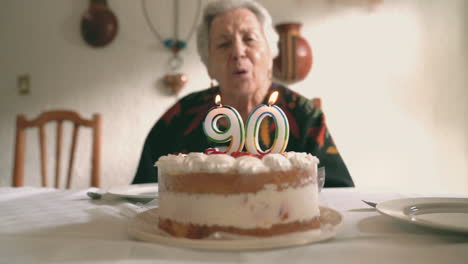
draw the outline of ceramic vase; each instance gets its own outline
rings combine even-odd
[[[274,59],[273,74],[275,78],[285,83],[289,84],[301,81],[307,76],[311,69],[313,60],[312,50],[306,39],[301,36],[301,31],[302,23],[285,23],[283,24],[279,24],[275,26],[280,38],[279,43],[279,55]]]

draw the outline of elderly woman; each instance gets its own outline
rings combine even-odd
[[[343,161],[340,156],[326,127],[323,113],[318,106],[314,107],[311,101],[283,86],[272,82],[273,59],[277,54],[277,43],[278,37],[272,26],[271,18],[266,10],[255,1],[241,0],[221,1],[209,3],[205,9],[197,37],[198,51],[211,79],[216,81],[219,85],[202,91],[193,93],[183,98],[168,110],[154,126],[146,139],[137,172],[133,183],[157,182],[157,169],[153,166],[160,156],[172,153],[201,152],[208,148],[217,147],[214,143],[209,141],[203,132],[202,123],[208,110],[213,107],[215,94],[221,94],[223,104],[231,106],[238,110],[243,119],[246,120],[251,111],[260,104],[267,103],[269,94],[273,91],[279,91],[280,97],[276,103],[287,115],[290,125],[290,137],[286,151],[307,152],[319,157],[320,166],[326,166],[326,176],[325,187],[340,187],[355,186]],[[262,122],[259,140],[263,149],[268,149],[274,136],[274,122]]]

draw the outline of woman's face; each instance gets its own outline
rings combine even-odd
[[[208,69],[210,76],[219,82],[223,94],[242,95],[246,95],[254,93],[258,89],[270,84],[270,75],[272,67],[272,57],[261,25],[256,16],[249,9],[239,8],[217,15],[212,22],[210,31],[209,52],[209,65]]]

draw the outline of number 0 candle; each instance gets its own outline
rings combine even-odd
[[[216,106],[210,109],[204,121],[203,125],[204,133],[211,141],[219,143],[223,143],[231,141],[229,146],[225,152],[229,154],[233,152],[237,152],[242,150],[245,141],[244,130],[244,124],[242,118],[236,109],[229,106],[223,106],[221,103],[221,98],[219,94],[215,98]],[[222,118],[226,118],[228,121],[228,128],[224,130],[220,130],[218,126],[218,121]]]
[[[278,91],[274,91],[271,95],[269,99],[268,105],[260,105],[250,114],[247,121],[245,145],[248,152],[258,155],[261,155],[269,153],[283,153],[287,146],[289,138],[289,125],[288,120],[285,114],[278,106],[274,105],[278,97]],[[258,140],[259,130],[262,120],[269,115],[276,124],[275,135],[274,141],[270,149],[265,151],[261,149]]]

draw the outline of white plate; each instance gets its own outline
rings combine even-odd
[[[107,191],[107,193],[118,196],[123,198],[144,199],[153,199],[157,197],[158,191],[158,184],[156,183],[152,183],[148,184],[135,184],[127,186],[123,186],[119,187],[111,188]]]
[[[343,216],[338,212],[330,208],[324,207],[320,207],[321,217],[320,215],[321,226],[320,230],[305,232],[299,232],[286,235],[265,238],[249,237],[227,238],[218,239],[214,238],[200,239],[190,239],[173,237],[165,233],[158,228],[158,208],[148,210],[139,214],[130,221],[128,229],[129,235],[135,239],[154,243],[158,243],[172,246],[190,248],[216,250],[243,250],[266,249],[287,247],[319,242],[333,238],[341,228],[343,221]]]
[[[387,201],[377,204],[377,210],[381,213],[400,220],[419,225],[448,231],[461,232],[468,232],[468,198],[411,198],[407,199],[400,199]]]

